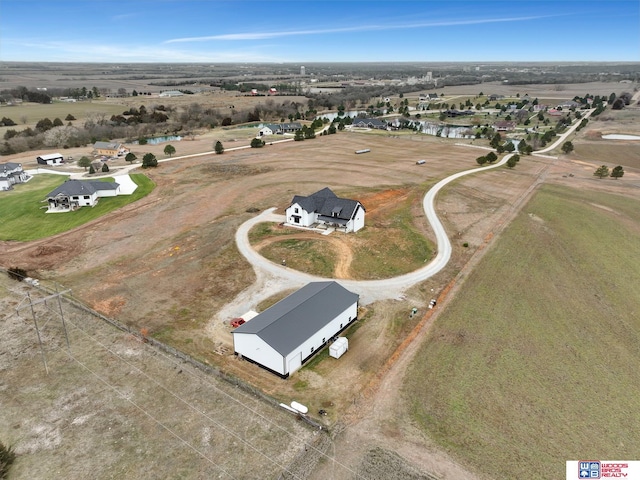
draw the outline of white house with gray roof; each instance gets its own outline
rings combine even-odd
[[[298,370],[309,359],[357,318],[359,296],[349,291],[334,281],[311,282],[232,331],[234,346],[234,353],[284,378]]]
[[[98,203],[98,199],[102,197],[113,197],[118,195],[119,191],[119,184],[112,182],[81,180],[69,179],[47,195],[46,201],[48,205],[47,213],[56,213],[74,211],[81,207],[86,206],[94,207]]]
[[[15,184],[23,183],[27,181],[31,178],[23,169],[22,164],[11,162],[0,163],[0,190],[11,190]]]
[[[311,228],[315,226],[334,227],[339,230],[346,232],[355,232],[364,227],[365,210],[359,201],[337,197],[329,188],[325,188],[309,196],[294,196],[290,205],[286,210],[286,221],[287,225]]]

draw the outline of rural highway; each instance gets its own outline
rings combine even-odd
[[[431,277],[442,270],[450,260],[452,247],[443,225],[435,212],[435,198],[442,188],[461,177],[497,168],[505,164],[513,154],[507,154],[498,162],[488,166],[475,168],[456,173],[440,181],[427,192],[423,200],[423,209],[436,237],[437,254],[428,264],[417,270],[397,277],[379,280],[337,280],[346,288],[360,295],[361,304],[366,304],[385,299],[400,299],[408,288]],[[294,270],[267,260],[252,248],[247,235],[252,227],[261,222],[284,222],[284,216],[274,214],[275,208],[271,208],[241,225],[237,231],[235,238],[239,251],[253,266],[257,279],[253,285],[241,293],[221,311],[219,316],[224,319],[239,315],[252,309],[262,300],[282,290],[298,288],[309,282],[335,279],[315,276]],[[549,146],[533,153],[543,154],[556,148],[574,133],[580,122],[577,121]],[[594,110],[588,110],[582,118],[588,118]]]

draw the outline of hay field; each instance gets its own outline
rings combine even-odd
[[[407,404],[406,415],[455,457],[490,478],[504,479],[523,478],[535,469],[537,478],[562,479],[567,458],[640,458],[640,395],[640,297],[637,287],[640,283],[640,201],[613,195],[546,185],[535,195],[467,279],[462,290],[442,312],[407,374],[403,394]]]

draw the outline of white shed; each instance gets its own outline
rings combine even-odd
[[[334,281],[310,283],[277,303],[251,320],[232,331],[235,354],[247,359],[284,378],[295,372],[330,340],[357,318],[358,302],[359,296],[349,291]]]
[[[51,154],[41,155],[36,157],[37,163],[43,165],[53,166],[60,165],[64,162],[64,156],[59,153],[55,153]]]
[[[348,349],[348,339],[345,337],[338,337],[331,345],[329,351],[330,356],[337,359],[341,357]]]

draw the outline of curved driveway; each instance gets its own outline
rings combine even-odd
[[[423,206],[427,219],[436,234],[437,255],[427,265],[417,270],[397,277],[379,280],[337,280],[346,288],[360,295],[363,304],[385,299],[401,298],[404,291],[415,284],[424,281],[442,270],[451,258],[452,247],[443,225],[435,212],[435,197],[444,186],[464,176],[496,168],[504,165],[513,154],[508,154],[495,164],[456,173],[440,181],[427,192],[423,200]],[[232,312],[236,315],[246,312],[261,300],[281,290],[300,287],[309,282],[334,279],[319,277],[293,270],[270,261],[258,254],[251,246],[248,239],[248,233],[254,225],[264,222],[284,222],[284,215],[275,215],[272,208],[249,220],[240,226],[235,237],[239,252],[253,265],[257,278],[256,283],[243,292],[223,309],[220,315],[230,316]],[[580,122],[576,122],[551,145],[534,153],[544,153],[554,149],[576,130]],[[589,117],[594,110],[588,110],[582,118]]]
[[[504,165],[513,154],[507,154],[501,161],[491,165],[459,172],[440,181],[427,192],[423,200],[423,206],[427,219],[435,233],[437,248],[437,255],[425,266],[412,272],[396,277],[378,280],[338,280],[344,287],[360,295],[362,304],[366,304],[378,300],[393,298],[399,298],[406,289],[433,276],[445,267],[450,259],[452,248],[443,225],[436,214],[434,205],[436,195],[447,184],[461,177],[482,171],[493,169]],[[268,260],[255,251],[250,244],[248,237],[249,232],[254,225],[264,222],[281,222],[285,220],[284,216],[273,214],[275,208],[271,208],[242,224],[237,231],[235,236],[237,245],[240,252],[254,267],[259,283],[263,282],[265,276],[270,278],[270,286],[265,285],[263,290],[270,290],[274,287],[273,283],[283,284],[281,289],[298,287],[312,281],[329,280],[333,279],[315,276],[284,267]],[[276,292],[264,291],[264,297]]]

